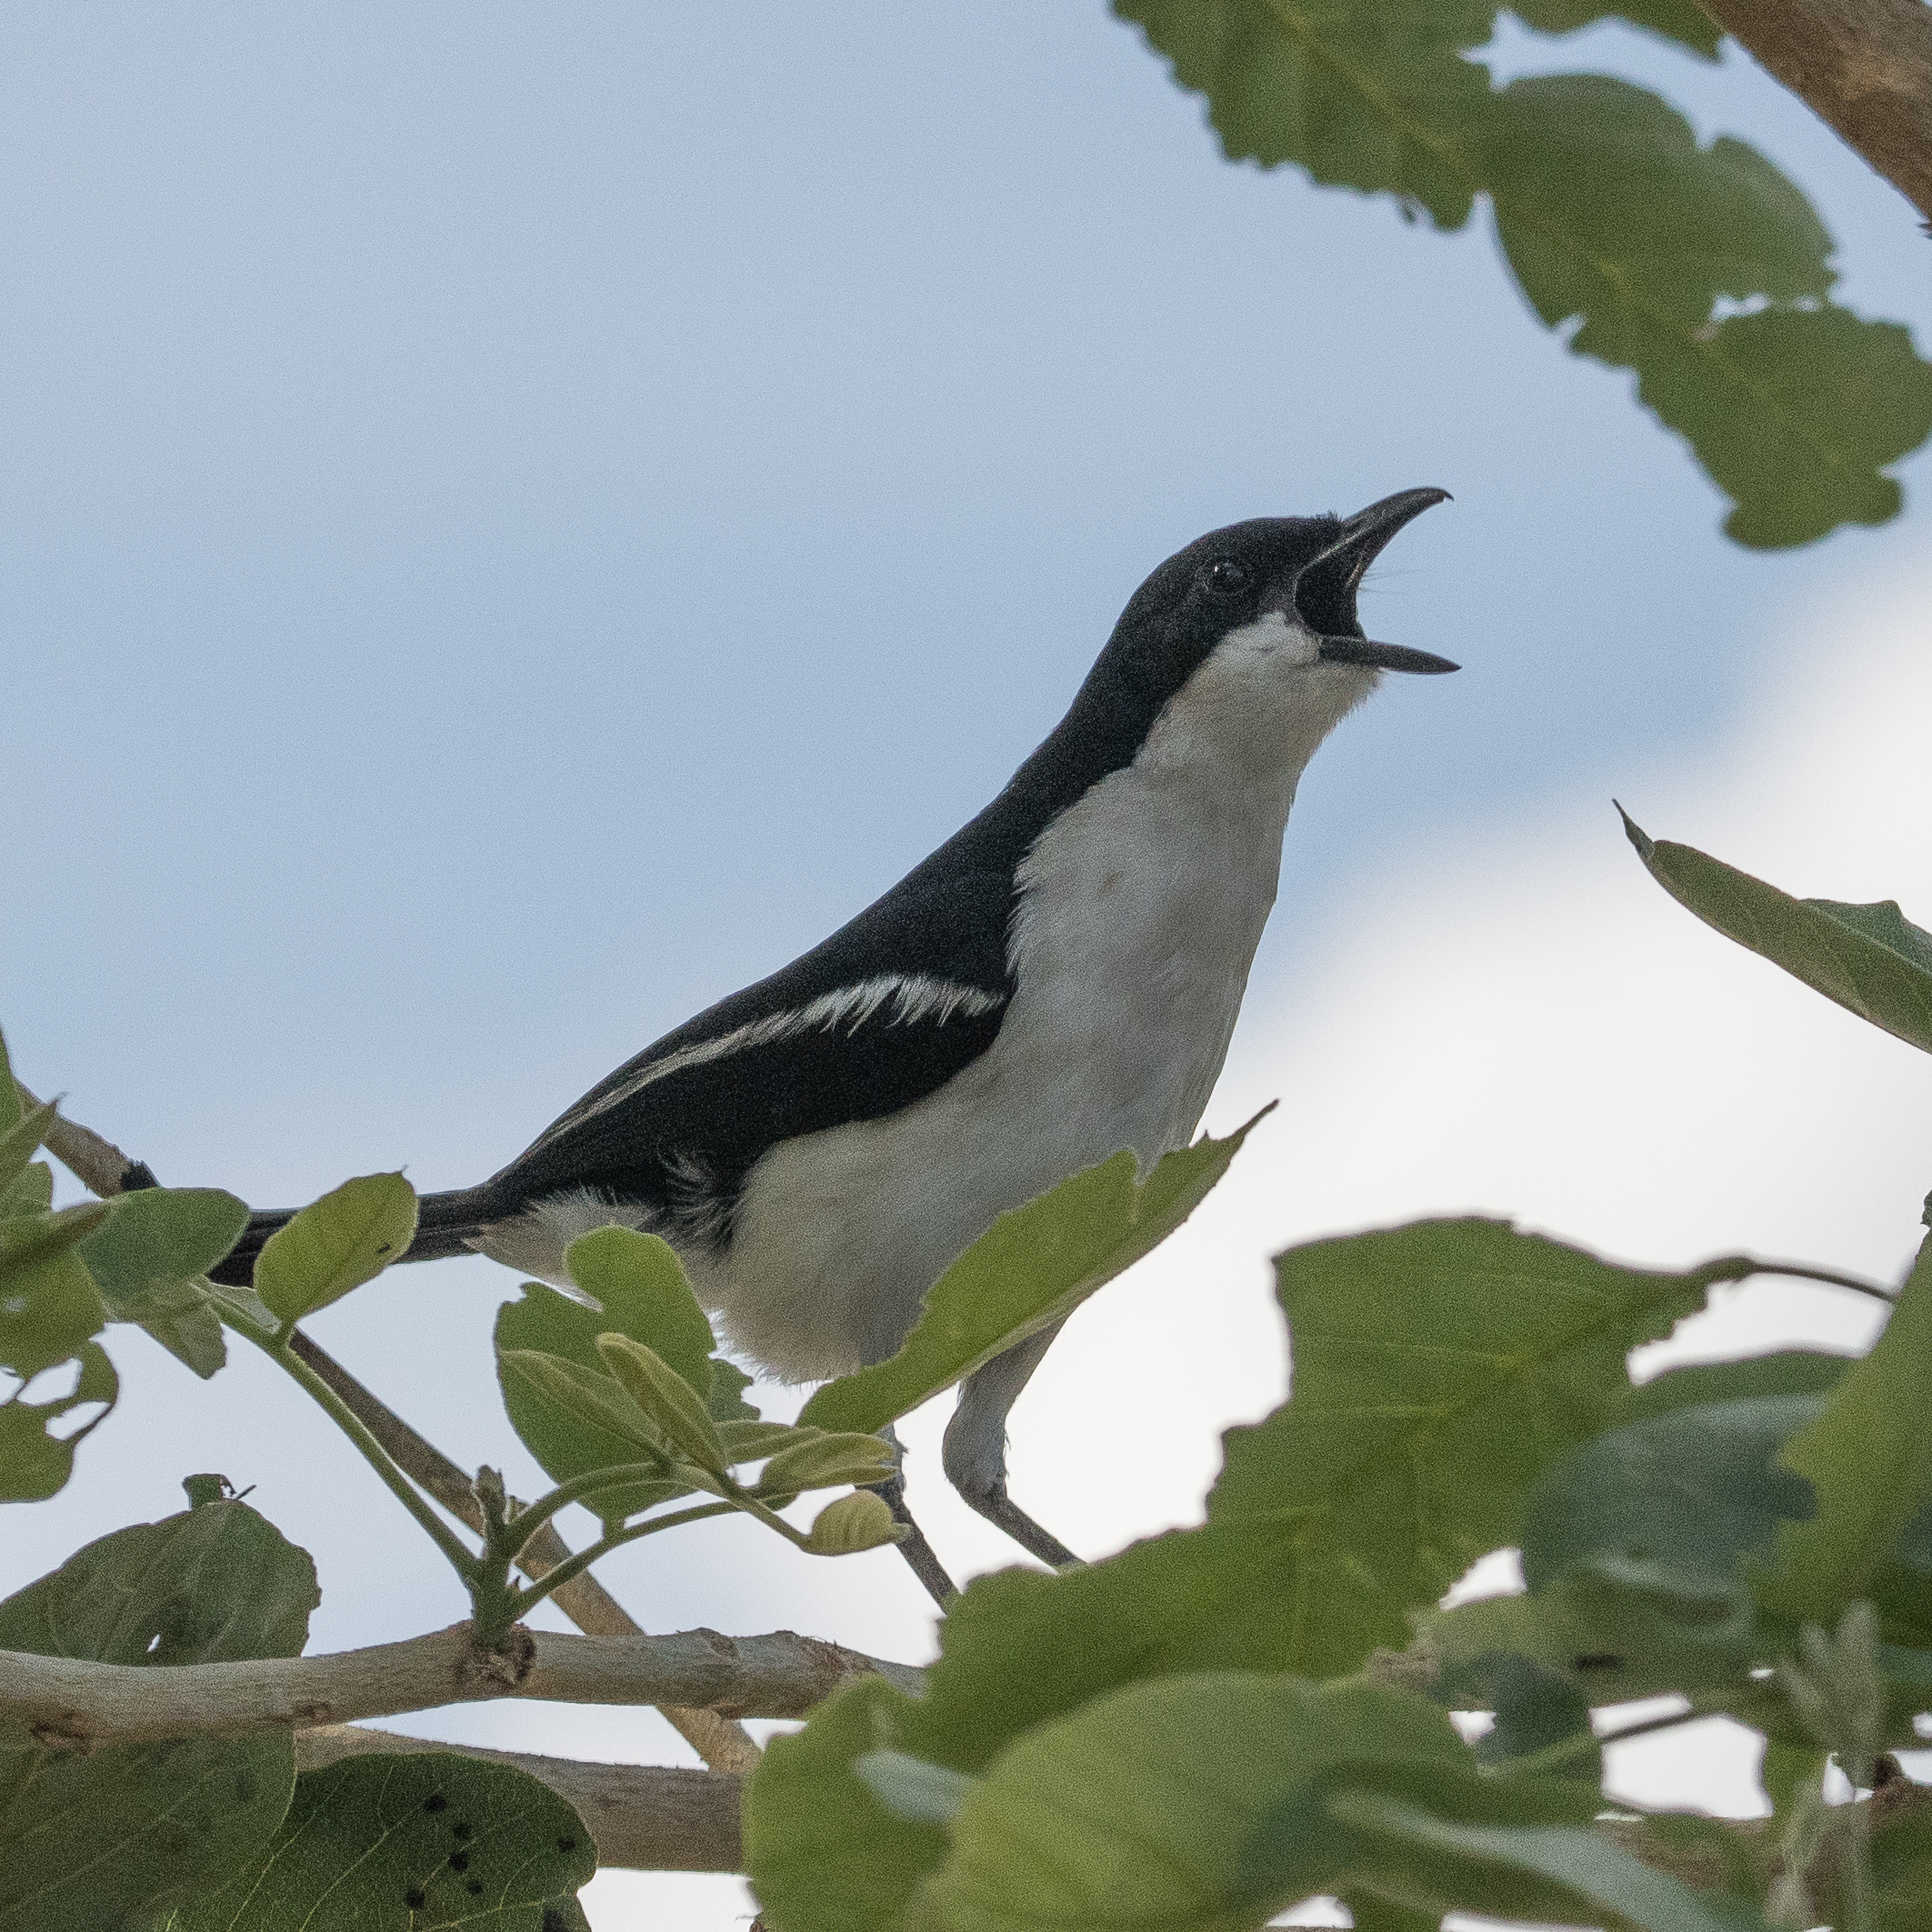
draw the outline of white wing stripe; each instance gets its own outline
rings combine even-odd
[[[1001,1007],[1006,1000],[981,988],[922,975],[882,975],[820,996],[802,1006],[752,1021],[709,1040],[696,1043],[642,1067],[631,1080],[564,1118],[536,1145],[542,1147],[561,1134],[626,1101],[655,1082],[692,1066],[710,1063],[733,1054],[816,1030],[828,1032],[844,1025],[852,1033],[891,1002],[886,1025],[906,1025],[925,1021],[942,1026],[957,1012],[975,1018]]]

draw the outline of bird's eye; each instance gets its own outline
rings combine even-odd
[[[1214,592],[1225,595],[1237,593],[1246,588],[1250,579],[1250,573],[1245,566],[1230,558],[1220,558],[1210,564],[1206,574],[1208,587]]]

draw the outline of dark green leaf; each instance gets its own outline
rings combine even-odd
[[[1577,320],[1574,350],[1638,375],[1641,399],[1688,442],[1714,481],[1736,500],[1728,534],[1749,546],[1783,546],[1810,541],[1843,523],[1878,523],[1897,512],[1899,488],[1883,471],[1932,432],[1932,374],[1904,330],[1828,305],[1830,239],[1803,194],[1753,149],[1727,136],[1700,148],[1687,122],[1654,94],[1590,74],[1529,77],[1492,92],[1487,68],[1465,55],[1488,39],[1493,9],[1461,0],[1440,5],[1374,6],[1358,0],[1116,0],[1116,13],[1139,23],[1182,86],[1202,93],[1228,159],[1302,166],[1316,182],[1393,195],[1406,211],[1426,208],[1438,227],[1462,226],[1478,194],[1490,195],[1505,255],[1539,316],[1553,328]],[[1521,17],[1546,31],[1566,31],[1614,13],[1703,53],[1714,48],[1716,31],[1689,0],[1637,0],[1615,8],[1586,0],[1526,0]]]
[[[1932,938],[1897,916],[1897,926],[1877,916],[1852,922],[1834,902],[1800,900],[1688,846],[1651,839],[1624,813],[1625,831],[1653,876],[1681,904],[1725,936],[1765,957],[1860,1017],[1927,1052],[1932,1052],[1932,969],[1921,961]],[[1886,901],[1877,907],[1849,908],[1868,915],[1897,914],[1897,906]]]
[[[1842,525],[1882,525],[1900,511],[1901,486],[1883,470],[1922,445],[1932,424],[1932,369],[1916,352],[1909,331],[1895,323],[1867,320],[1833,304],[1809,307],[1770,307],[1707,324],[1690,343],[1662,344],[1638,366],[1640,397],[1670,427],[1686,437],[1715,483],[1737,502],[1724,526],[1730,537],[1751,549],[1786,548],[1817,540]]]
[[[1770,1396],[1687,1406],[1607,1432],[1577,1447],[1545,1474],[1527,1500],[1522,1539],[1525,1580],[1534,1595],[1579,1560],[1614,1559],[1627,1575],[1718,1586],[1738,1576],[1747,1557],[1769,1547],[1781,1522],[1807,1520],[1814,1514],[1810,1484],[1776,1462],[1782,1446],[1823,1410],[1825,1396]]]
[[[9,1131],[18,1123],[25,1110],[12,1069],[4,1035],[0,1033],[0,1133]]]
[[[713,1378],[711,1357],[717,1344],[675,1252],[657,1236],[607,1226],[571,1243],[566,1263],[575,1284],[599,1305],[605,1315],[596,1332],[616,1331],[650,1348],[689,1384],[702,1401],[710,1396]]]
[[[203,1379],[212,1377],[226,1362],[225,1344],[216,1303],[205,1286],[189,1281],[162,1282],[122,1297],[112,1311],[117,1318],[135,1323]]]
[[[711,1363],[711,1386],[706,1401],[707,1413],[718,1423],[758,1420],[759,1412],[756,1406],[743,1399],[743,1391],[752,1385],[753,1378],[735,1364],[721,1356],[713,1356]]]
[[[69,1479],[77,1446],[105,1416],[118,1396],[118,1378],[108,1357],[96,1343],[84,1342],[78,1352],[78,1373],[71,1388],[63,1395],[45,1396],[18,1390],[0,1406],[0,1501],[41,1501],[57,1493]],[[96,1404],[103,1405],[99,1415],[83,1422],[66,1425],[62,1435],[52,1434],[53,1426],[78,1410]]]
[[[1670,40],[1707,59],[1715,59],[1721,35],[1713,20],[1690,0],[1510,0],[1509,10],[1533,30],[1550,35],[1565,35],[1605,20],[1620,20]]]
[[[1137,1181],[1135,1156],[1125,1152],[1060,1184],[1025,1206],[1004,1215],[950,1266],[926,1296],[920,1318],[897,1353],[886,1361],[829,1383],[814,1394],[801,1413],[800,1422],[831,1430],[873,1433],[912,1410],[1028,1336],[1058,1321],[1178,1228],[1223,1176],[1255,1123],[1251,1121],[1226,1140],[1204,1139],[1159,1161],[1143,1181]]]
[[[1351,1791],[1331,1799],[1331,1811],[1343,1822],[1395,1847],[1487,1868],[1483,1891],[1489,1892],[1505,1874],[1551,1883],[1588,1907],[1601,1907],[1644,1932],[1769,1932],[1765,1920],[1751,1902],[1733,1895],[1700,1893],[1590,1831],[1575,1827],[1470,1823],[1437,1817],[1414,1805],[1371,1791]],[[1490,1897],[1471,1895],[1475,1886],[1457,1887],[1457,1902],[1476,1910],[1499,1909]]]
[[[268,1238],[255,1264],[253,1284],[255,1291],[280,1321],[292,1323],[335,1301],[373,1278],[406,1252],[416,1228],[417,1205],[414,1190],[399,1172],[355,1177],[305,1208]]]
[[[162,1285],[188,1281],[204,1274],[231,1249],[247,1224],[249,1210],[244,1202],[220,1189],[158,1188],[143,1189],[118,1197],[115,1216],[83,1243],[79,1250],[114,1314],[121,1301]]]
[[[117,1926],[129,1916],[165,1908],[188,1890],[220,1879],[255,1851],[282,1819],[294,1785],[293,1744],[288,1733],[236,1740],[194,1738],[77,1753],[53,1751],[21,1728],[0,1733],[0,1787],[13,1794],[0,1871],[0,1926],[7,1932]],[[297,1655],[306,1639],[307,1617],[319,1599],[312,1562],[244,1503],[218,1503],[103,1537],[0,1606],[0,1648],[154,1667]]]
[[[1295,1669],[1323,1677],[1356,1668],[1377,1643],[1399,1649],[1407,1642],[1406,1612],[1434,1604],[1479,1555],[1517,1542],[1530,1487],[1566,1451],[1602,1429],[1628,1389],[1626,1355],[1700,1306],[1712,1283],[1738,1276],[1735,1260],[1678,1273],[1635,1271],[1495,1221],[1422,1222],[1405,1228],[1310,1244],[1277,1257],[1278,1291],[1294,1336],[1295,1398],[1260,1426],[1228,1432],[1225,1469],[1209,1500],[1210,1523],[1270,1519],[1294,1524],[1300,1547],[1295,1599]]]
[[[1487,71],[1460,56],[1491,38],[1494,0],[1442,0],[1442,4],[1398,7],[1346,0],[1113,0],[1116,15],[1139,25],[1150,45],[1170,61],[1176,85],[1206,96],[1209,119],[1229,160],[1299,165],[1318,184],[1394,195],[1404,206],[1424,208],[1439,228],[1459,228],[1467,219],[1482,175],[1473,146],[1490,102]]]
[[[168,1932],[285,1932],[294,1927],[355,1927],[356,1932],[442,1932],[442,1928],[487,1926],[490,1932],[542,1932],[546,1901],[574,1894],[596,1871],[594,1841],[571,1807],[536,1779],[515,1768],[432,1749],[422,1753],[352,1757],[298,1778],[285,1823],[254,1859],[219,1890],[195,1900],[172,1921]]]
[[[1815,1421],[1787,1446],[1784,1465],[1812,1483],[1817,1511],[1810,1522],[1786,1526],[1780,1535],[1777,1570],[1761,1592],[1766,1603],[1789,1617],[1833,1628],[1848,1605],[1870,1594],[1874,1581],[1896,1558],[1907,1529],[1932,1500],[1932,1244],[1927,1245],[1871,1354],[1846,1370]]]
[[[1706,1404],[1771,1396],[1820,1396],[1828,1394],[1855,1356],[1805,1350],[1787,1350],[1731,1361],[1693,1365],[1673,1369],[1632,1390],[1616,1408],[1618,1426]]]
[[[210,1377],[226,1363],[220,1320],[197,1278],[229,1251],[246,1225],[249,1211],[243,1202],[221,1190],[152,1188],[121,1196],[115,1217],[82,1245],[80,1252],[105,1298],[111,1318],[136,1323],[201,1377]]]

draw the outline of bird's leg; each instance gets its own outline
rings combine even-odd
[[[944,1466],[948,1478],[965,1501],[1036,1557],[1056,1568],[1080,1565],[1083,1559],[1013,1503],[1007,1494],[1005,1467],[1006,1416],[1060,1328],[1057,1325],[1026,1338],[966,1378],[944,1439]]]
[[[946,1611],[957,1590],[906,1506],[903,1469],[896,1467],[892,1477],[870,1487],[886,1502],[896,1521],[906,1527],[907,1534],[896,1547],[941,1610]],[[897,1460],[902,1464],[904,1452],[895,1430],[889,1426],[878,1432],[892,1443]]]

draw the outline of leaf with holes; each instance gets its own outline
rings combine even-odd
[[[80,1346],[70,1386],[45,1390],[40,1381],[28,1381],[0,1404],[0,1501],[43,1501],[57,1493],[70,1478],[78,1445],[103,1421],[118,1398],[118,1377],[108,1356],[95,1342],[89,1341]],[[64,1368],[45,1371],[46,1382],[59,1383]],[[98,1405],[100,1412],[84,1419],[75,1413]]]
[[[0,1731],[0,1787],[14,1794],[7,1819],[7,1857],[0,1862],[0,1929],[25,1932],[55,1926],[111,1927],[144,1912],[164,1911],[195,1887],[222,1879],[266,1840],[283,1818],[294,1784],[293,1743],[287,1732],[242,1739],[193,1738],[78,1752],[50,1749],[21,1727]],[[0,1604],[0,1648],[155,1667],[300,1654],[318,1595],[312,1561],[245,1504],[229,1501],[118,1531],[88,1545],[60,1567]]]
[[[352,1757],[298,1777],[285,1822],[252,1861],[219,1889],[191,1901],[169,1922],[165,1932],[283,1932],[289,1927],[343,1926],[363,1932],[444,1932],[444,1928],[488,1926],[489,1932],[542,1932],[546,1902],[574,1895],[596,1872],[596,1851],[591,1837],[569,1804],[520,1769],[431,1749],[422,1753]]]

